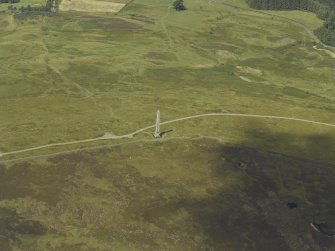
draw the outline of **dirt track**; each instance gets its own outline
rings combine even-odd
[[[290,117],[275,116],[261,115],[246,114],[226,113],[210,113],[206,114],[202,114],[184,117],[172,120],[166,121],[161,123],[161,125],[164,125],[187,120],[199,118],[216,116],[243,117],[248,117],[266,119],[288,120],[293,121],[307,123],[335,128],[335,124],[321,122],[303,119]],[[104,136],[96,138],[82,140],[65,142],[61,143],[48,144],[35,147],[18,150],[4,153],[0,153],[0,157],[17,154],[46,148],[58,146],[62,146],[76,144],[92,142],[96,141],[109,140],[117,139],[130,138],[149,129],[155,128],[155,124],[140,129],[128,134],[116,136]]]

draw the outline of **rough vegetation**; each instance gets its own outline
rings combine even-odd
[[[132,144],[118,147],[67,154],[36,161],[27,161],[2,166],[0,170],[0,229],[2,250],[10,250],[12,246],[20,250],[49,251],[72,250],[209,250],[332,250],[334,240],[315,231],[310,226],[311,221],[326,222],[331,225],[335,224],[334,209],[335,202],[333,194],[334,188],[335,166],[259,151],[253,149],[222,144],[215,140],[203,138],[195,140],[174,140],[170,141]],[[298,206],[291,210],[286,204],[292,200]]]
[[[334,251],[335,239],[316,232],[310,225],[311,221],[334,228],[335,133],[334,128],[297,122],[255,118],[211,117],[180,122],[162,126],[162,131],[172,130],[161,140],[154,140],[149,131],[130,139],[101,142],[99,147],[92,143],[38,150],[30,153],[9,155],[0,159],[0,250],[10,251],[153,250],[258,250],[297,250]],[[200,113],[225,112],[296,117],[334,124],[335,100],[334,77],[334,57],[320,45],[314,48],[315,42],[303,28],[289,19],[301,21],[311,30],[323,24],[314,14],[297,11],[276,13],[287,19],[256,12],[241,1],[216,1],[186,0],[187,10],[180,12],[171,10],[172,1],[135,0],[116,14],[109,13],[63,12],[45,15],[41,13],[0,13],[0,133],[0,152],[7,152],[51,143],[93,138],[107,134],[122,135],[154,123],[156,111],[160,109],[162,121]],[[33,0],[22,0],[18,4],[35,6]],[[77,148],[93,148],[71,152]],[[296,205],[292,210],[288,203]]]

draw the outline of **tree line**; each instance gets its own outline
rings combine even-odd
[[[173,3],[173,7],[174,7],[176,11],[182,11],[186,10],[186,8],[184,4],[184,0],[175,0]]]
[[[44,5],[32,6],[29,4],[26,6],[21,6],[18,8],[14,5],[12,4],[18,3],[21,1],[19,0],[0,0],[0,3],[9,3],[12,5],[8,5],[8,10],[13,11],[11,12],[16,12],[20,11],[22,13],[28,13],[35,12],[33,13],[44,12],[53,12],[57,11],[58,8],[60,3],[60,0],[46,0],[45,4]]]
[[[0,3],[8,3],[12,4],[20,2],[20,0],[0,0]]]
[[[320,38],[320,40],[326,44],[335,46],[335,0],[247,0],[249,6],[256,9],[269,10],[302,10],[314,12],[318,17],[325,21],[324,22],[323,26],[313,32]]]

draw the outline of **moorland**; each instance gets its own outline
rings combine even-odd
[[[323,46],[312,32],[324,24],[314,13],[298,11],[254,11],[243,1],[219,1],[185,0],[186,11],[178,12],[173,9],[171,1],[135,0],[128,3],[118,12],[91,11],[25,12],[4,10],[0,14],[0,152],[4,154],[43,145],[117,135],[123,135],[154,124],[156,111],[160,109],[162,122],[191,115],[211,113],[228,113],[268,115],[305,119],[335,125],[334,50]],[[169,131],[162,139],[154,139],[149,130],[127,138],[57,146],[3,156],[0,160],[0,250],[65,250],[334,250],[335,239],[316,232],[309,224],[315,221],[334,226],[335,131],[334,127],[298,121],[249,117],[211,116],[162,125],[162,130]],[[289,201],[298,204],[296,209],[287,208]]]

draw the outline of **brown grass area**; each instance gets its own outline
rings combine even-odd
[[[62,11],[70,11],[91,12],[110,12],[115,13],[120,11],[125,5],[125,3],[120,3],[104,1],[100,1],[80,0],[63,0],[59,8]]]

